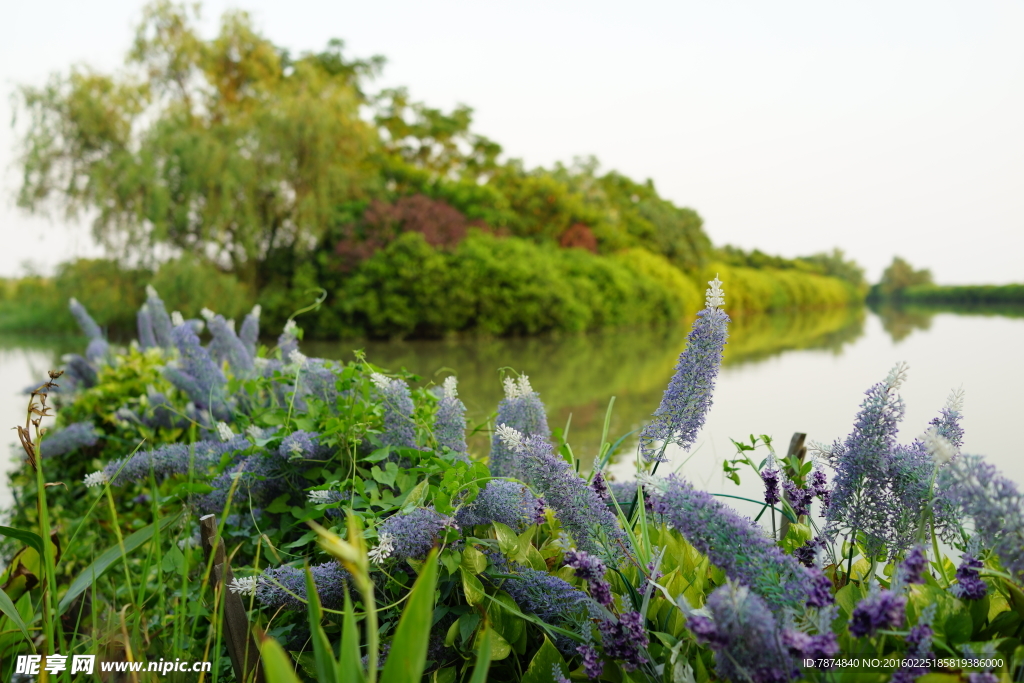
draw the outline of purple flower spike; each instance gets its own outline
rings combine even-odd
[[[785,683],[799,676],[799,665],[784,643],[775,617],[762,600],[745,586],[730,581],[711,592],[706,605],[712,616],[710,629],[702,617],[688,616],[687,625],[704,642],[715,651],[716,672],[722,680],[737,681],[752,681],[756,683]]]
[[[457,388],[457,380],[453,375],[444,380],[434,423],[434,431],[439,446],[448,448],[455,453],[468,454],[468,447],[465,439],[466,425],[465,413],[467,408],[458,397]]]
[[[544,497],[546,503],[554,509],[563,527],[575,542],[577,547],[593,555],[601,554],[602,544],[613,555],[619,554],[629,542],[616,517],[596,494],[565,460],[555,455],[549,440],[541,436],[525,437],[514,429],[502,424],[496,430],[497,435],[516,457],[523,479]]]
[[[978,569],[983,568],[983,562],[973,557],[965,554],[956,572],[957,584],[951,587],[951,591],[955,596],[965,600],[981,600],[987,593],[987,586],[980,576]]]
[[[408,385],[404,380],[389,378],[379,373],[373,373],[371,378],[382,398],[384,407],[384,429],[381,440],[384,444],[396,448],[416,448],[415,425],[413,419],[414,406]]]
[[[609,490],[602,471],[595,472],[591,482],[591,487],[600,498],[607,503],[610,499]]]
[[[604,578],[606,567],[600,559],[589,555],[583,551],[571,551],[565,552],[565,563],[575,569],[576,577],[587,581],[591,596],[599,603],[606,607],[611,608],[613,604],[613,598],[610,585]]]
[[[534,437],[550,443],[551,434],[547,421],[545,408],[538,394],[532,387],[527,376],[523,375],[515,379],[508,377],[504,379],[505,398],[499,403],[496,424],[508,426],[527,438]],[[489,461],[490,472],[495,476],[523,478],[518,456],[510,446],[496,432],[492,439]]]
[[[856,637],[873,636],[878,630],[898,628],[903,625],[906,597],[883,589],[869,595],[859,602],[854,609],[849,626],[850,633]]]
[[[765,487],[765,492],[764,496],[765,502],[769,505],[774,505],[780,502],[779,487],[779,477],[780,473],[778,469],[768,467],[760,474]]]
[[[927,565],[927,558],[924,549],[920,546],[915,546],[907,555],[901,566],[903,573],[903,580],[909,584],[919,584],[924,583],[923,575]]]
[[[729,317],[720,307],[725,303],[717,275],[707,292],[706,308],[699,312],[688,336],[686,348],[680,356],[675,372],[651,421],[643,430],[640,438],[642,454],[647,462],[664,461],[664,445],[674,444],[686,450],[692,446],[711,406],[715,381],[721,365],[724,346],[727,342]],[[656,447],[656,442],[662,442],[663,448]]]
[[[1020,543],[1024,535],[1024,496],[1015,483],[1004,476],[996,468],[977,456],[963,455],[941,470],[935,489],[944,492],[942,502],[973,520],[975,535],[984,547],[991,548],[999,556],[1002,566],[1019,580],[1024,579],[1024,543]]]
[[[584,670],[586,674],[591,680],[595,680],[599,679],[603,672],[603,664],[597,651],[592,644],[588,644],[580,645],[577,649],[578,653],[582,656]]]
[[[41,442],[40,453],[43,458],[50,458],[63,455],[80,448],[93,446],[97,443],[100,433],[91,422],[84,421],[71,424],[64,428],[45,435]]]
[[[798,517],[809,515],[810,511],[810,505],[812,501],[814,493],[812,489],[802,489],[789,479],[785,478],[783,484],[787,498],[794,512]]]
[[[668,478],[666,491],[654,501],[655,511],[665,516],[667,524],[678,531],[699,551],[704,554],[730,578],[748,586],[769,604],[773,610],[780,612],[787,607],[796,607],[803,603],[807,594],[807,570],[792,557],[784,554],[778,546],[764,536],[761,528],[748,519],[742,517],[707,493],[696,489],[688,482],[673,475]]]
[[[638,612],[632,611],[623,614],[616,620],[604,620],[600,626],[603,649],[609,657],[623,661],[623,668],[627,671],[634,671],[647,661],[642,651],[648,647],[649,641],[642,617]]]

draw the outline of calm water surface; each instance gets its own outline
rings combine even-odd
[[[707,423],[691,453],[671,453],[671,466],[712,492],[760,498],[760,486],[747,474],[738,488],[722,476],[722,462],[736,452],[729,439],[744,439],[751,434],[771,434],[783,452],[793,431],[807,432],[809,440],[825,442],[843,438],[849,431],[866,389],[883,378],[898,360],[910,363],[909,377],[901,392],[907,406],[900,437],[905,442],[921,433],[955,387],[965,389],[965,451],[985,455],[1011,478],[1024,486],[1024,459],[1020,454],[1018,425],[1024,418],[1024,317],[943,313],[878,315],[864,310],[736,319]],[[502,395],[499,370],[507,367],[528,375],[546,403],[552,428],[569,426],[569,441],[578,457],[588,464],[597,452],[609,399],[615,397],[610,432],[613,439],[640,427],[657,406],[685,341],[686,327],[667,331],[619,332],[559,338],[368,343],[361,345],[370,361],[389,369],[405,368],[436,384],[453,371],[459,377],[459,391],[468,408],[470,424],[485,424]],[[18,391],[43,377],[63,353],[78,350],[79,341],[0,337],[0,417],[11,426],[24,419],[24,398]],[[353,344],[304,343],[306,355],[350,360]],[[630,437],[612,471],[619,479],[630,476],[636,440]],[[478,452],[486,451],[487,438],[482,434],[471,443]],[[0,490],[0,506],[11,502],[6,484]]]

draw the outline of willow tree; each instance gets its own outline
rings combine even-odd
[[[146,7],[124,70],[112,75],[81,67],[53,76],[44,87],[20,87],[16,95],[28,122],[21,140],[19,205],[39,213],[61,208],[67,216],[90,215],[95,237],[115,254],[146,259],[158,244],[200,254],[231,268],[246,282],[259,287],[262,265],[275,250],[313,248],[339,205],[365,197],[377,177],[370,162],[378,143],[374,127],[358,117],[367,100],[359,84],[379,72],[383,59],[345,60],[340,41],[332,41],[324,52],[293,58],[257,32],[247,14],[239,11],[223,14],[217,37],[205,41],[196,30],[197,11],[162,0]]]

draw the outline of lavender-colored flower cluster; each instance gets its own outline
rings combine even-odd
[[[501,437],[514,453],[524,480],[542,494],[547,504],[554,509],[562,525],[575,542],[578,548],[591,554],[600,555],[602,540],[612,555],[616,555],[627,547],[628,541],[615,516],[596,494],[565,460],[554,455],[550,441],[540,436],[525,437],[503,425],[499,429]]]
[[[512,568],[502,559],[491,554],[492,561],[502,570],[511,575],[503,580],[501,586],[525,613],[534,614],[546,623],[583,634],[588,634],[592,620],[603,618],[603,613],[600,607],[590,596],[563,580],[544,571],[518,566]],[[576,645],[565,636],[555,636],[555,645],[565,654],[574,652]]]
[[[778,613],[786,607],[797,607],[803,602],[807,594],[806,586],[807,572],[794,558],[783,553],[779,547],[764,536],[759,526],[742,517],[707,493],[696,489],[686,481],[672,474],[667,480],[667,488],[654,502],[655,511],[664,516],[666,523],[678,531],[699,551],[704,554],[730,578],[751,588]]]
[[[874,591],[860,601],[855,607],[849,623],[849,631],[854,637],[874,636],[879,629],[893,629],[901,627],[903,623],[906,600],[905,596],[886,589]]]
[[[932,626],[936,610],[936,605],[932,603],[922,611],[919,621],[909,632],[904,641],[907,647],[904,661],[910,662],[933,659],[935,655],[932,649],[932,644],[934,633]],[[894,674],[891,680],[897,683],[912,683],[920,676],[928,672],[928,666],[901,666]]]
[[[788,652],[799,659],[811,658],[816,659],[834,657],[839,651],[839,645],[835,634],[830,631],[814,635],[792,629],[786,629],[782,635],[782,641]]]
[[[958,439],[962,432],[959,426],[958,394],[953,395],[939,418],[932,421],[932,431],[908,445],[896,444],[897,425],[904,413],[904,403],[895,393],[905,378],[906,367],[899,363],[884,381],[870,388],[857,416],[853,431],[843,443],[821,450],[836,473],[833,488],[827,499],[826,533],[833,539],[843,530],[863,533],[869,555],[886,549],[891,560],[903,555],[914,542],[921,521],[931,508],[936,511],[935,517],[940,526],[946,524],[951,516],[935,508],[931,485],[933,472],[944,460],[932,455],[933,447],[928,443],[939,440],[947,444],[937,432],[949,433]]]
[[[495,424],[504,425],[514,429],[526,438],[532,437],[550,443],[551,434],[547,421],[545,408],[538,394],[532,387],[527,376],[523,375],[515,379],[506,377],[504,381],[505,398],[500,401]],[[489,469],[494,476],[524,478],[516,452],[496,432],[492,439],[489,461]]]
[[[780,491],[779,487],[780,477],[780,473],[778,469],[773,467],[768,467],[760,473],[765,488],[764,499],[767,505],[777,505],[780,501]]]
[[[585,673],[590,680],[598,680],[601,676],[603,672],[603,663],[597,650],[593,644],[588,642],[577,647],[577,652],[582,658],[582,663]]]
[[[208,329],[213,337],[207,349],[210,356],[219,364],[227,362],[235,377],[247,377],[254,371],[254,359],[244,343],[240,340],[232,327],[222,315],[216,315],[207,320]]]
[[[951,587],[950,591],[957,597],[966,600],[981,600],[987,593],[987,585],[981,578],[978,570],[983,567],[983,563],[971,555],[965,554],[956,572],[957,584]]]
[[[297,326],[293,320],[289,320],[286,324],[281,334],[278,338],[278,347],[282,359],[288,360],[293,351],[298,351],[298,330]]]
[[[86,308],[79,302],[75,298],[71,298],[69,302],[69,308],[72,314],[85,336],[92,340],[98,339],[103,340],[105,337],[101,329],[88,312]]]
[[[111,485],[123,485],[148,479],[152,471],[158,481],[172,475],[186,474],[190,467],[197,473],[203,473],[209,468],[218,464],[224,454],[247,449],[251,445],[243,436],[237,435],[227,442],[219,441],[200,441],[191,445],[180,443],[167,444],[156,449],[138,452],[130,456],[108,462],[103,471]],[[222,508],[216,508],[210,512],[220,512]]]
[[[1024,496],[1013,482],[1004,476],[993,466],[984,462],[980,457],[964,455],[940,471],[936,488],[942,492],[943,500],[965,517],[970,518],[973,522],[975,536],[984,547],[991,548],[998,556],[1003,567],[1019,579],[1024,578]]]
[[[320,444],[320,437],[319,433],[298,430],[284,437],[278,449],[278,455],[283,461],[296,460],[311,460],[325,456],[327,449]]]
[[[244,318],[238,336],[248,356],[254,359],[256,355],[259,336],[259,323],[261,312],[261,305],[256,305]]]
[[[265,606],[271,608],[283,607],[287,609],[305,611],[307,595],[304,570],[286,565],[264,570],[256,587],[256,597]],[[310,569],[321,605],[329,609],[341,609],[350,578],[349,573],[334,561],[317,565],[312,565]]]
[[[751,681],[755,683],[784,683],[798,677],[800,667],[785,645],[775,617],[760,597],[739,583],[729,581],[714,590],[708,598],[706,607],[712,615],[711,619],[693,615],[688,616],[687,625],[699,640],[715,651],[716,672],[722,680],[739,681]]]
[[[905,584],[920,584],[924,583],[924,573],[928,563],[926,554],[923,548],[919,545],[913,547],[907,555],[900,567],[900,581]]]
[[[464,456],[468,453],[468,448],[465,438],[466,429],[465,406],[458,397],[457,388],[457,380],[453,375],[444,380],[439,399],[434,424],[434,433],[439,447],[449,449]]]
[[[489,524],[496,521],[506,525],[520,533],[529,526],[541,522],[537,517],[538,504],[542,505],[537,497],[532,494],[527,487],[520,483],[504,480],[492,480],[482,489],[473,502],[457,512],[455,518],[460,527],[469,527],[481,524]]]
[[[616,619],[605,619],[600,625],[602,644],[605,654],[611,658],[621,660],[626,671],[634,671],[647,661],[644,651],[650,643],[643,618],[638,612],[630,611],[622,614]]]
[[[905,378],[906,368],[901,364],[896,366],[883,382],[876,384],[870,388],[855,421],[854,430],[841,445],[837,443],[826,454],[836,472],[827,519],[826,530],[833,539],[841,527],[863,532],[869,541],[869,552],[877,552],[889,539],[890,506],[888,479],[890,454],[895,450],[897,426],[905,411],[903,400],[895,393]]]
[[[41,442],[40,453],[43,458],[50,458],[63,455],[80,448],[94,446],[98,441],[100,434],[91,422],[83,421],[69,425],[64,428],[45,435]]]
[[[203,411],[209,410],[215,419],[224,420],[231,418],[224,394],[226,380],[223,374],[211,358],[207,350],[200,345],[198,337],[190,325],[182,324],[171,330],[171,338],[179,353],[179,367],[167,366],[163,372],[168,380],[188,395],[198,408]]]
[[[590,486],[602,501],[606,502],[606,503],[610,501],[610,495],[607,482],[602,471],[599,470],[593,474]]]
[[[412,417],[414,406],[408,385],[404,380],[389,378],[379,373],[374,373],[371,379],[377,388],[383,402],[384,410],[384,430],[381,436],[382,444],[396,448],[416,448],[415,424]]]
[[[711,406],[715,381],[721,365],[723,349],[727,341],[729,316],[719,308],[725,303],[717,276],[707,293],[706,308],[699,312],[688,336],[687,347],[680,356],[675,372],[651,421],[643,430],[640,438],[642,453],[647,461],[665,460],[663,446],[660,450],[655,443],[674,444],[686,450],[692,446]]]
[[[783,486],[785,490],[786,497],[797,517],[810,515],[810,506],[813,499],[814,493],[813,489],[807,488],[801,488],[787,477],[783,479]]]
[[[386,519],[378,529],[379,535],[388,534],[393,538],[393,549],[390,558],[396,561],[403,561],[407,559],[423,559],[438,543],[442,530],[451,524],[452,520],[432,509],[418,508],[409,513],[394,515]]]
[[[587,582],[591,597],[600,604],[610,609],[613,605],[613,597],[610,584],[605,580],[604,576],[607,569],[605,565],[599,558],[591,556],[583,551],[575,551],[571,550],[566,552],[564,558],[565,564],[573,568],[577,577]]]

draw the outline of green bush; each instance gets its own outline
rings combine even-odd
[[[45,330],[52,332],[77,332],[78,328],[68,309],[68,300],[73,296],[83,303],[100,326],[117,336],[134,335],[136,327],[136,312],[145,300],[145,286],[150,283],[159,291],[169,310],[179,310],[187,317],[197,316],[205,301],[217,301],[218,311],[230,317],[238,317],[252,307],[253,297],[233,275],[222,272],[212,265],[188,256],[164,263],[155,274],[148,270],[124,268],[115,261],[106,259],[81,259],[61,264],[53,278],[33,276],[5,282],[0,295],[1,331]]]
[[[481,233],[474,233],[449,254],[433,249],[419,234],[407,233],[366,261],[344,282],[329,306],[337,315],[326,312],[317,319],[316,334],[332,331],[378,337],[434,336],[467,331],[495,335],[534,334],[549,331],[577,332],[591,329],[651,324],[681,319],[687,307],[686,278],[664,260],[637,249],[615,258],[600,257],[581,249],[563,249],[516,238],[501,238]]]
[[[852,305],[860,301],[862,297],[854,285],[838,279],[796,270],[757,269],[714,263],[709,269],[709,277],[716,274],[726,285],[726,310],[732,312],[769,312],[800,309],[820,309]]]
[[[1004,305],[1024,305],[1024,284],[1015,284],[1000,286],[987,285],[967,286],[943,286],[927,284],[907,287],[900,292],[899,300],[904,303],[927,304],[943,304],[976,305],[991,304]]]

